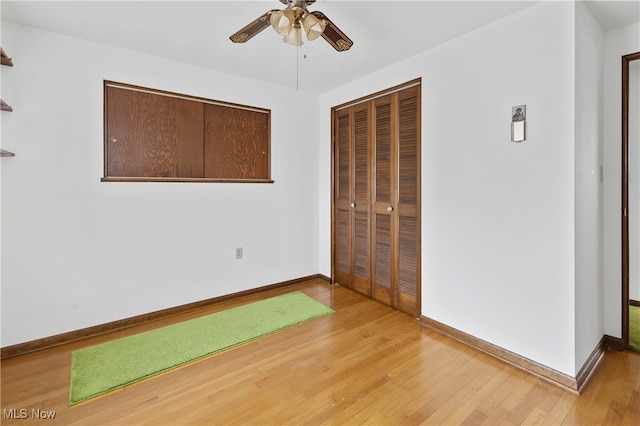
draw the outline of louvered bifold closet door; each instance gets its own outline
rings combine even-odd
[[[370,221],[370,140],[369,107],[365,104],[338,112],[335,124],[336,147],[335,152],[336,209],[335,218],[336,223],[335,278],[337,282],[369,296],[370,241],[369,237]]]
[[[334,118],[334,223],[334,280],[341,285],[353,288],[352,277],[352,236],[351,201],[352,172],[351,161],[351,124],[350,111],[346,109],[337,112]]]
[[[373,187],[374,197],[372,221],[372,251],[373,265],[372,298],[393,306],[393,284],[395,280],[394,261],[396,233],[394,214],[396,191],[396,160],[394,139],[396,131],[396,122],[392,104],[397,94],[380,97],[374,101],[373,125],[374,131],[374,182]]]
[[[416,315],[418,314],[418,293],[419,285],[418,281],[420,264],[418,259],[420,230],[418,213],[420,209],[419,203],[420,185],[419,174],[420,142],[420,126],[419,91],[417,87],[413,87],[398,93],[398,176],[397,219],[398,223],[397,264],[397,283],[394,306],[403,311]]]
[[[405,85],[382,92],[333,110],[334,176],[333,273],[335,281],[414,316],[419,316],[420,284],[420,134],[420,81],[413,81]]]
[[[362,294],[370,295],[370,276],[369,272],[370,258],[370,179],[370,163],[371,159],[370,150],[370,109],[368,103],[352,107],[353,135],[353,161],[354,171],[353,200],[351,205],[353,214],[353,288]]]

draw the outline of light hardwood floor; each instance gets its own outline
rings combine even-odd
[[[1,365],[2,424],[84,424],[88,425],[187,424],[209,425],[254,424],[268,425],[365,424],[576,424],[640,424],[640,353],[609,350],[582,395],[577,396],[469,347],[420,326],[416,319],[339,286],[331,286],[321,281],[314,281],[254,296],[55,348],[4,360]],[[335,309],[336,313],[295,327],[71,408],[67,405],[71,352],[77,349],[293,290],[300,290]],[[46,421],[33,418],[34,410],[55,411],[55,419]],[[28,420],[8,419],[11,409],[26,409]]]

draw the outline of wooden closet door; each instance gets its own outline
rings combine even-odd
[[[353,289],[352,276],[352,246],[351,191],[352,181],[351,152],[351,118],[349,109],[336,111],[334,118],[334,246],[334,279],[337,283]]]
[[[218,105],[204,104],[204,178],[256,179],[269,179],[270,175],[268,158],[270,117],[266,113]]]
[[[119,177],[152,177],[183,178],[203,177],[203,103],[195,101],[108,86],[106,91],[107,113],[105,130],[108,141],[105,154],[108,160],[105,171],[106,176]]]
[[[370,214],[370,142],[369,107],[365,104],[337,112],[335,122],[335,180],[336,184],[335,193],[335,277],[337,282],[369,296],[370,290],[369,270],[370,260],[369,218]]]
[[[420,210],[420,177],[419,173],[420,143],[420,112],[419,87],[413,87],[398,93],[398,153],[397,240],[397,274],[394,306],[398,309],[413,315],[418,315],[420,264],[419,260],[420,220],[418,214]]]
[[[420,86],[416,85],[334,111],[334,279],[339,283],[412,315],[419,316],[420,281]]]
[[[393,300],[395,276],[394,260],[396,234],[395,213],[394,215],[396,192],[396,177],[394,172],[396,168],[396,162],[394,138],[396,131],[396,122],[393,110],[393,100],[398,95],[392,94],[372,101],[374,105],[373,121],[374,139],[374,147],[373,158],[374,164],[373,189],[372,236],[372,245],[371,249],[373,262],[372,297],[386,304],[394,305]]]
[[[368,103],[352,107],[353,131],[353,200],[351,205],[352,209],[353,231],[352,241],[353,245],[353,282],[355,290],[366,295],[370,295],[370,189],[370,163],[371,159],[370,146],[370,111]]]

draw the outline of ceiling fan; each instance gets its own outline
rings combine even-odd
[[[349,50],[354,43],[320,11],[311,12],[306,8],[317,0],[279,0],[287,7],[282,10],[274,9],[267,12],[229,37],[233,43],[244,43],[271,25],[275,31],[282,36],[284,42],[292,45],[299,46],[303,44],[302,35],[303,28],[309,42],[321,36],[335,49],[339,52]]]

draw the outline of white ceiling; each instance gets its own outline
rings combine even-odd
[[[322,93],[351,81],[533,5],[538,1],[403,1],[321,0],[310,6],[310,10],[320,10],[354,41],[354,46],[347,52],[337,52],[321,38],[298,48],[284,44],[274,31],[268,28],[245,44],[233,44],[229,36],[268,10],[284,7],[278,0],[242,1],[19,1],[1,0],[1,19],[82,38],[180,62],[309,92]],[[640,22],[640,1],[590,1],[590,8],[606,31]]]

